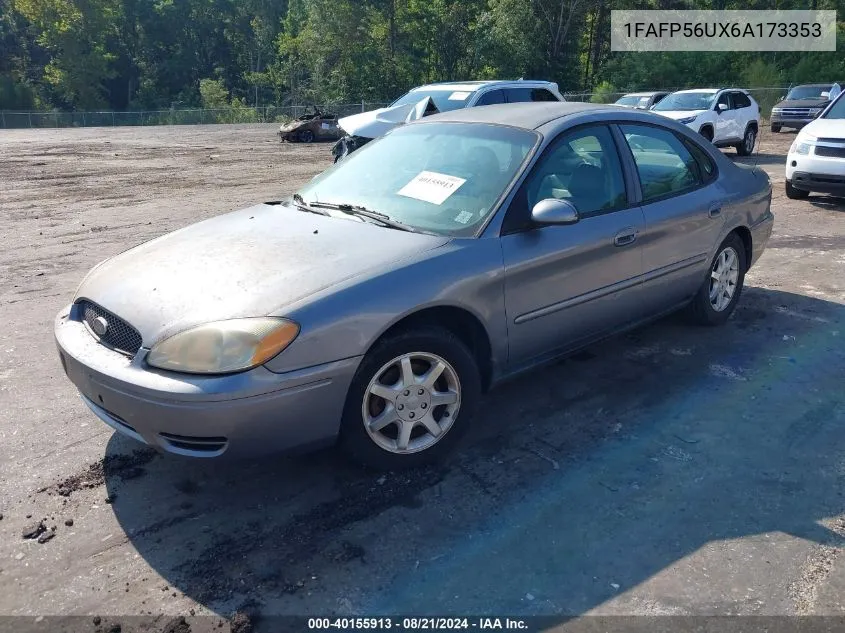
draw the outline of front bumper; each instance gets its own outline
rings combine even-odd
[[[789,152],[786,163],[785,177],[795,188],[808,191],[838,195],[845,195],[845,157],[817,155],[820,147],[840,148],[841,144],[825,143],[821,145],[814,143],[809,154],[799,154],[795,152]]]
[[[822,193],[845,197],[845,176],[819,173],[812,173],[800,171],[794,171],[790,179],[791,185],[797,189],[811,192]]]
[[[70,305],[55,318],[55,338],[64,371],[78,389],[85,403],[105,423],[125,435],[165,452],[196,457],[242,457],[297,450],[329,444],[336,438],[349,385],[360,361],[360,356],[282,374],[275,374],[262,366],[246,372],[221,376],[200,376],[161,371],[147,366],[144,360],[147,351],[142,348],[132,360],[99,344],[80,321],[74,319]]]
[[[791,128],[799,129],[805,126],[814,120],[815,117],[794,117],[772,114],[769,123]]]

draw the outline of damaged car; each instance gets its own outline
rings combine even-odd
[[[738,165],[683,124],[639,110],[584,103],[528,103],[447,112],[395,129],[307,182],[292,196],[210,218],[135,247],[95,266],[54,321],[59,362],[91,411],[115,431],[165,453],[209,459],[312,448],[337,442],[357,461],[378,469],[416,467],[444,457],[469,428],[483,394],[501,381],[611,335],[684,307],[694,323],[724,325],[740,301],[745,273],[761,257],[772,230],[771,182],[763,169]]]
[[[336,140],[343,135],[338,123],[338,115],[321,111],[317,106],[312,106],[312,112],[303,115],[280,127],[278,134],[282,141],[309,143],[316,141]]]
[[[556,83],[521,79],[514,81],[492,81],[447,82],[424,85],[413,89],[386,107],[342,118],[338,123],[344,134],[332,149],[335,162],[374,139],[383,135],[395,127],[434,114],[469,107],[500,104],[545,101],[565,101]]]

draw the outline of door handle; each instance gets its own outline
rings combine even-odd
[[[636,241],[638,234],[638,230],[631,228],[625,229],[616,234],[613,239],[613,244],[616,246],[625,246],[631,244]]]
[[[718,217],[721,213],[721,207],[714,207],[710,209],[709,208],[708,215],[711,219],[712,218]]]

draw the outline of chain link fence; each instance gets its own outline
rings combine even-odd
[[[790,88],[784,87],[744,88],[740,86],[730,86],[746,90],[759,105],[761,118],[768,120],[772,107],[786,95]],[[564,97],[569,101],[581,101],[610,104],[615,102],[622,97],[628,94],[640,92],[652,92],[657,90],[639,91],[637,89],[624,92],[565,92]],[[660,92],[673,92],[682,88],[659,89]]]
[[[41,112],[26,112],[0,111],[0,129],[123,126],[184,125],[254,123],[283,123],[311,111],[312,105],[291,106],[236,107],[213,109],[174,109],[154,111],[133,111],[125,112],[113,111],[63,112],[59,111]],[[335,114],[341,117],[382,107],[389,104],[376,102],[360,102],[351,104],[324,104],[315,106],[325,113]]]
[[[290,106],[235,107],[215,109],[174,109],[154,111],[136,111],[124,112],[112,111],[90,112],[24,112],[0,111],[0,128],[8,129],[29,128],[53,128],[119,126],[180,125],[255,123],[283,123],[311,111],[311,105],[295,105]],[[772,107],[788,93],[788,88],[778,87],[746,89],[760,105],[761,117],[768,120]],[[321,111],[342,117],[386,106],[384,102],[362,102],[358,103],[316,105]],[[613,103],[621,97],[634,91],[624,92],[568,92],[563,94],[568,101],[582,101],[598,103]],[[665,90],[670,92],[678,88]]]

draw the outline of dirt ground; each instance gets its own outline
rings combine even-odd
[[[776,228],[767,251],[749,276],[739,309],[724,328],[700,330],[674,317],[592,347],[570,359],[512,382],[490,394],[461,450],[444,466],[407,474],[374,475],[355,469],[332,451],[306,457],[221,464],[157,456],[118,436],[89,413],[61,371],[52,339],[52,318],[71,298],[84,273],[99,261],[158,235],[212,215],[285,196],[330,163],[329,145],[280,145],[271,125],[14,131],[0,132],[0,584],[0,615],[95,615],[115,621],[134,615],[329,614],[453,613],[530,615],[845,614],[845,225],[845,201],[819,196],[795,203],[783,197],[783,164],[793,134],[763,135],[758,161],[774,180]],[[21,537],[24,528],[41,520],[54,537],[44,543]]]

